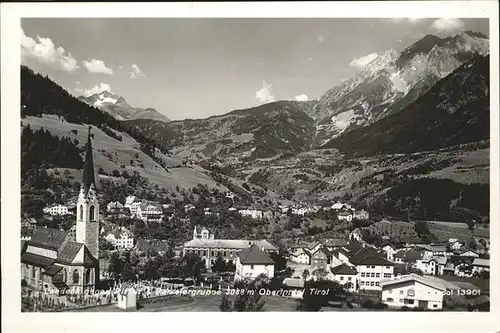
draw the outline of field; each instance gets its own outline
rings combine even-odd
[[[429,229],[441,240],[446,240],[450,238],[456,238],[462,241],[468,241],[471,237],[471,233],[468,228],[467,224],[463,223],[446,222],[436,221],[428,221]],[[489,239],[490,237],[490,232],[489,228],[481,226],[475,229],[473,235],[480,238]]]

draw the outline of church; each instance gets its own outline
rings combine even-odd
[[[82,182],[77,202],[76,221],[76,242],[69,237],[68,232],[49,228],[37,229],[24,248],[21,257],[21,278],[25,280],[28,285],[40,290],[44,290],[48,292],[58,292],[81,293],[94,290],[99,277],[99,205],[97,196],[92,152],[90,128],[89,128]]]

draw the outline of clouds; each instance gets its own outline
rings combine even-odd
[[[389,21],[395,23],[404,23],[409,22],[407,23],[415,24],[422,20],[422,18],[389,18]]]
[[[50,38],[48,38],[37,36],[37,40],[30,37],[26,36],[22,28],[21,45],[21,54],[22,60],[26,60],[28,58],[34,60],[39,63],[50,67],[56,70],[64,71],[69,73],[73,72],[79,68],[77,60],[61,46],[56,46]]]
[[[359,68],[361,68],[365,66],[379,56],[378,55],[377,53],[372,53],[358,58],[353,59],[350,63],[349,65],[352,67]]]
[[[129,72],[130,79],[134,79],[140,77],[146,77],[145,73],[137,66],[139,65],[134,64],[133,63],[131,67],[133,71]]]
[[[431,29],[439,33],[448,34],[461,32],[465,30],[465,25],[460,19],[454,18],[440,18],[442,19],[435,20],[431,25]]]
[[[294,97],[295,102],[296,101],[309,101],[309,97],[305,94],[301,94]]]
[[[259,102],[264,103],[268,103],[272,102],[276,100],[275,97],[274,93],[272,89],[272,84],[268,84],[267,82],[263,81],[263,85],[261,89],[256,92],[256,98]]]
[[[88,89],[77,88],[73,89],[78,93],[82,94],[86,97],[105,91],[111,92],[111,87],[109,84],[101,82],[100,84],[96,84],[96,85]]]
[[[89,61],[84,60],[83,63],[84,67],[88,70],[89,73],[100,73],[109,75],[113,75],[113,71],[111,68],[107,67],[104,61],[99,60],[95,59],[92,59]]]

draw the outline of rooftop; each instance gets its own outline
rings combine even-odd
[[[354,268],[346,264],[341,264],[341,265],[331,268],[331,272],[334,274],[343,275],[357,275],[357,270]]]
[[[361,249],[354,254],[349,260],[352,264],[357,265],[370,265],[389,266],[393,266],[394,264],[386,259],[373,248],[367,246]]]
[[[248,248],[251,243],[256,244],[260,248],[264,247],[264,250],[277,251],[278,249],[273,245],[266,240],[252,240],[254,241],[246,240],[235,240],[213,239],[193,239],[184,244],[184,247],[214,248],[240,249],[244,249]]]
[[[412,274],[405,275],[392,279],[383,280],[380,282],[380,286],[384,287],[402,283],[414,281],[431,287],[442,291],[446,291],[446,287],[426,277],[411,273]]]
[[[63,244],[67,238],[67,232],[56,229],[46,228],[42,229],[36,229],[32,237],[29,241],[29,245],[33,245],[35,246],[53,250],[58,250]]]
[[[274,262],[265,252],[261,250],[259,246],[253,243],[249,248],[244,249],[238,254],[241,263],[247,265],[251,264],[270,265],[274,264]]]

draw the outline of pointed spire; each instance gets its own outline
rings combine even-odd
[[[82,184],[84,187],[85,194],[87,194],[89,189],[93,184],[95,188],[95,181],[94,170],[92,150],[91,141],[91,136],[90,129],[91,131],[91,126],[89,126],[88,131],[88,139],[84,166],[83,173],[83,180]]]

